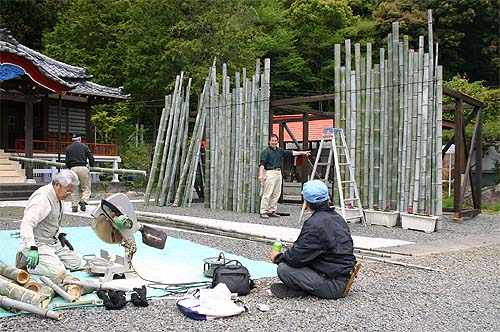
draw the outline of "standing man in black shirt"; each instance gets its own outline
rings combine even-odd
[[[270,217],[280,217],[277,213],[277,203],[281,194],[282,180],[282,175],[281,170],[283,162],[283,158],[286,156],[293,156],[310,155],[310,151],[299,151],[285,150],[278,147],[279,138],[276,134],[272,134],[269,141],[269,145],[261,154],[259,170],[259,180],[263,186],[263,190],[260,209],[260,217],[263,219],[267,219]]]
[[[81,211],[85,211],[91,194],[91,180],[89,168],[87,166],[87,159],[89,164],[92,168],[94,165],[94,157],[87,145],[81,143],[81,135],[75,134],[70,145],[66,148],[65,157],[66,167],[74,171],[77,175],[80,182],[79,189],[71,195],[72,207],[72,212],[78,212],[78,204],[80,207]]]

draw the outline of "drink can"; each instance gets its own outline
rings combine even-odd
[[[282,251],[282,243],[280,241],[276,241],[273,245],[273,250],[279,253]]]

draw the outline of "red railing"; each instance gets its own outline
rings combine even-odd
[[[87,143],[83,143],[86,144],[94,155],[99,156],[118,156],[118,150],[116,144],[107,144]],[[38,140],[33,140],[33,153],[39,153],[58,154],[58,141]],[[16,153],[25,153],[25,140],[21,139],[16,139],[15,144],[15,149]],[[73,142],[61,142],[59,152],[62,154],[64,154],[66,147]]]

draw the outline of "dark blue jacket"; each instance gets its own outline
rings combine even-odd
[[[347,222],[331,207],[325,206],[317,210],[313,214],[309,219],[305,221],[299,236],[290,249],[275,258],[275,263],[285,262],[288,265],[294,267],[301,267],[306,266],[329,278],[334,278],[340,275],[346,275],[351,272],[355,264],[356,260],[353,254],[353,242]]]
[[[93,155],[87,145],[79,142],[75,141],[66,148],[65,155],[65,159],[66,167],[69,169],[76,166],[87,166],[87,159],[90,166],[93,167],[94,165],[94,159]]]

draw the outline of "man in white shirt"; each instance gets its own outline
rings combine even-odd
[[[16,267],[22,267],[26,265],[28,272],[45,276],[54,277],[69,270],[80,268],[81,258],[73,251],[73,247],[66,238],[66,234],[61,232],[63,211],[63,202],[79,184],[78,175],[73,171],[65,169],[58,173],[51,182],[35,191],[29,198],[20,226],[21,250],[16,257]]]

